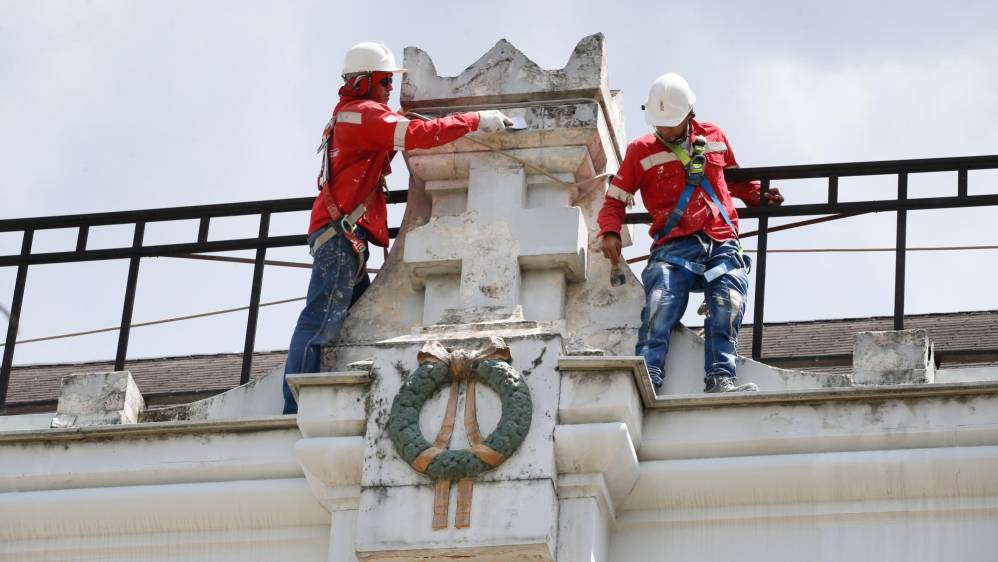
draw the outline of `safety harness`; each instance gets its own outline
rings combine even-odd
[[[731,230],[737,241],[738,232],[711,184],[705,174],[707,140],[702,136],[696,136],[692,143],[692,154],[688,153],[682,146],[668,142],[656,131],[655,137],[673,152],[686,171],[686,184],[666,223],[654,237],[656,241],[663,239],[678,225],[697,187],[703,189],[719,211],[722,217]],[[749,270],[750,264],[748,257],[743,255],[739,244],[739,260],[728,260],[708,270],[703,264],[696,263],[675,255],[654,256],[654,258],[679,267],[688,278],[693,292],[703,292],[704,288],[695,282],[694,275],[703,277],[707,284],[733,270],[744,267]]]
[[[322,165],[317,181],[322,201],[330,216],[330,228],[323,232],[314,240],[310,249],[310,254],[314,256],[321,246],[336,236],[342,236],[349,241],[353,250],[358,256],[362,256],[366,250],[366,242],[355,234],[356,225],[363,216],[379,190],[385,188],[385,179],[382,174],[375,186],[350,214],[345,214],[335,202],[332,191],[333,172],[330,168],[329,148],[332,142],[338,116],[334,114],[324,130],[328,131],[317,151],[323,154]],[[363,259],[359,261],[360,265],[364,263]],[[363,264],[359,269],[363,270]]]

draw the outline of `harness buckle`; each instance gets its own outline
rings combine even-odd
[[[689,179],[693,180],[695,178],[696,184],[698,185],[705,171],[706,165],[706,159],[705,155],[706,149],[706,139],[701,136],[697,136],[692,143],[692,153],[686,168]]]
[[[337,222],[337,230],[341,233],[353,233],[356,228],[356,224],[352,223],[349,219],[350,217],[347,215],[343,215]]]

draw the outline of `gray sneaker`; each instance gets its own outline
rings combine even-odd
[[[705,379],[705,393],[718,393],[752,391],[758,391],[758,386],[754,383],[748,383],[740,385],[736,385],[733,377],[721,376],[710,376]]]

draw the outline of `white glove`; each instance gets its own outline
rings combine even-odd
[[[487,110],[483,111],[479,111],[480,122],[477,130],[488,133],[501,132],[505,130],[512,122],[508,117],[498,110]]]

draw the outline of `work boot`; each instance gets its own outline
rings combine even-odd
[[[661,394],[661,390],[664,382],[663,380],[657,380],[653,379],[651,380],[655,395],[657,396],[657,395]]]
[[[722,393],[731,392],[758,391],[757,385],[753,383],[748,383],[740,385],[736,385],[733,377],[723,376],[710,376],[705,378],[705,393]]]

